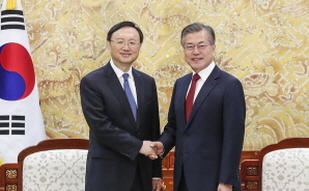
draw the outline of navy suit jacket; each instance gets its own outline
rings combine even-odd
[[[174,190],[178,190],[182,168],[185,175],[187,186],[189,190],[200,190],[215,191],[219,183],[223,183],[233,185],[233,190],[240,190],[239,163],[241,155],[243,142],[245,119],[245,102],[243,89],[240,81],[231,75],[221,70],[216,66],[208,78],[203,85],[194,103],[188,122],[185,119],[185,105],[186,93],[191,80],[192,74],[186,75],[175,82],[168,117],[168,121],[159,140],[164,144],[166,155],[175,145]]]
[[[82,107],[85,117],[90,129],[90,133],[89,137],[90,143],[87,160],[86,177],[86,191],[98,191],[102,190],[115,191],[130,191],[132,187],[137,165],[139,165],[143,184],[146,191],[152,190],[152,177],[162,177],[161,160],[152,161],[145,156],[138,153],[144,140],[157,140],[160,134],[157,93],[155,82],[153,78],[137,70],[132,69],[136,87],[138,107],[137,120],[135,121],[124,91],[114,71],[109,62],[108,64],[90,73],[83,78],[80,85]]]

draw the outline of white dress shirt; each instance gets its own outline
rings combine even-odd
[[[116,74],[120,83],[123,89],[124,81],[123,74],[126,73],[130,74],[129,75],[128,80],[130,87],[132,93],[136,104],[138,107],[137,100],[137,96],[135,83],[133,74],[132,73],[132,65],[130,68],[128,72],[124,72],[117,67],[114,63],[112,59],[110,60],[111,66]]]
[[[204,83],[207,79],[215,67],[215,64],[213,60],[212,62],[209,66],[202,70],[198,73],[200,77],[201,78],[197,81],[196,86],[193,102],[193,104],[195,100]],[[191,85],[191,82],[189,86],[188,85],[187,96]],[[192,80],[192,78],[195,73],[194,71],[191,78]]]

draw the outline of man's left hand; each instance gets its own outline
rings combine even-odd
[[[224,184],[223,183],[219,183],[218,188],[218,190],[216,191],[232,191],[233,190],[232,185]]]
[[[162,185],[162,180],[158,178],[159,179],[156,178],[152,180],[152,185],[153,189],[151,190],[156,191],[161,191]]]

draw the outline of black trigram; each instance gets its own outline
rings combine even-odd
[[[23,12],[20,10],[4,10],[2,11],[1,12],[1,30],[14,29],[16,29],[25,30],[25,26]]]
[[[3,135],[25,135],[25,116],[13,115],[0,115],[0,136]]]

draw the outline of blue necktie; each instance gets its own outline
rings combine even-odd
[[[129,85],[128,79],[129,75],[128,73],[124,73],[123,75],[124,81],[124,90],[130,105],[131,109],[133,113],[134,119],[136,120],[137,107],[136,104],[135,100]]]

